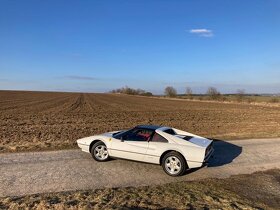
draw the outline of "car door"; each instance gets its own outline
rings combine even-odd
[[[151,135],[152,135],[152,131],[147,129],[145,129],[135,128],[126,133],[118,139],[113,139],[112,141],[111,148],[111,152],[112,156],[116,157],[121,158],[139,161],[143,161],[145,160],[145,156],[148,148],[148,141]]]
[[[168,147],[168,140],[163,137],[157,133],[155,132],[151,139],[150,138],[149,143],[145,158],[145,162],[148,162],[158,164],[160,160],[160,157],[163,153]]]

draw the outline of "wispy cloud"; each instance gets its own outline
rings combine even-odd
[[[95,77],[85,76],[70,75],[68,76],[63,77],[66,79],[77,80],[96,80],[96,78]]]
[[[196,34],[199,36],[206,37],[213,37],[214,35],[213,31],[212,30],[201,28],[203,29],[192,29],[188,31],[189,33]]]

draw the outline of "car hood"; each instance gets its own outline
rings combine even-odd
[[[117,130],[119,131],[114,131],[108,132],[101,134],[101,136],[112,137],[114,134],[125,131],[127,130]]]
[[[113,135],[113,134],[124,131],[126,130],[119,130],[121,131],[117,131],[107,132],[102,134],[86,137],[82,138],[77,140],[77,143],[89,145],[92,141],[94,139],[100,139],[98,138],[102,139],[102,137],[112,137]]]
[[[87,137],[81,138],[76,141],[78,144],[82,144],[89,145],[91,142],[94,136],[91,136]]]

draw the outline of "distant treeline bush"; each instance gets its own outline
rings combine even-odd
[[[148,92],[142,89],[135,89],[125,86],[127,87],[124,87],[116,89],[110,91],[110,93],[118,93],[132,95],[137,95],[150,96],[154,95],[150,92]]]
[[[268,94],[270,95],[254,94],[246,94],[245,90],[243,89],[239,89],[235,92],[237,93],[226,94],[222,94],[217,88],[213,87],[209,87],[205,93],[203,94],[197,94],[193,93],[193,91],[190,87],[186,87],[186,89],[185,93],[181,94],[177,94],[177,90],[173,87],[172,86],[169,86],[165,87],[164,92],[165,97],[173,97],[171,98],[181,97],[186,98],[192,100],[204,100],[225,101],[229,101],[246,102],[250,103],[258,101],[262,102],[279,103],[280,101],[280,96],[278,95],[272,96],[274,95]],[[121,88],[115,89],[110,91],[110,93],[116,93],[132,95],[153,96],[153,94],[142,89],[136,89],[126,86]]]
[[[204,100],[225,101],[229,101],[246,102],[250,103],[255,102],[262,102],[279,103],[280,101],[280,94],[274,94],[276,95],[268,94],[246,94],[245,90],[243,89],[238,89],[235,93],[227,94],[223,94],[218,91],[217,88],[213,87],[209,87],[205,93],[206,94],[195,94],[190,87],[186,87],[186,90],[184,94],[177,94],[177,90],[173,87],[172,86],[168,86],[164,89],[164,93],[166,97],[181,97],[186,98],[190,100],[194,99],[197,100]]]

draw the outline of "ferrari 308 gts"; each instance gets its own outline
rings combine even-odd
[[[171,176],[181,176],[187,169],[201,167],[204,163],[208,161],[214,150],[212,144],[212,140],[177,129],[163,126],[147,125],[140,125],[128,130],[114,131],[84,138],[77,140],[78,146],[85,152],[91,153],[92,157],[97,161],[106,161],[112,158],[119,158],[137,161],[152,163],[161,165],[166,173]]]

